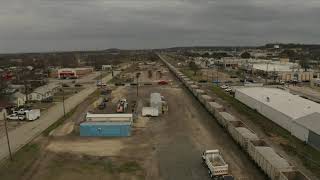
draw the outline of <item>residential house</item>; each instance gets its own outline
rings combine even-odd
[[[35,89],[32,93],[28,94],[28,100],[33,101],[40,101],[45,100],[52,97],[60,88],[60,85],[57,83],[49,83],[49,84],[42,86],[39,87]]]
[[[17,92],[13,94],[12,95],[10,99],[11,103],[12,103],[16,106],[18,107],[23,106],[26,102],[26,95],[22,93],[18,92]]]

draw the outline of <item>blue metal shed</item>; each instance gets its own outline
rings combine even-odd
[[[80,124],[80,136],[91,137],[123,137],[130,136],[131,134],[131,122],[85,122]]]

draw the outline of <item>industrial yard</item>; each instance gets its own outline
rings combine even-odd
[[[214,179],[218,178],[244,180],[266,179],[279,180],[301,180],[318,179],[317,167],[309,167],[301,157],[296,157],[290,148],[296,146],[299,153],[303,147],[317,161],[317,151],[309,146],[318,146],[317,131],[311,124],[317,124],[318,104],[296,96],[272,86],[266,88],[257,83],[259,87],[242,85],[239,78],[232,77],[228,71],[208,69],[202,70],[199,76],[192,76],[193,70],[172,66],[178,61],[163,54],[158,54],[159,59],[151,61],[124,62],[115,71],[94,72],[77,80],[76,84],[82,84],[81,87],[69,87],[76,83],[71,79],[53,81],[57,82],[61,81],[66,84],[63,91],[55,93],[54,99],[66,100],[67,115],[63,113],[60,101],[55,111],[48,109],[49,114],[59,113],[60,118],[56,120],[45,113],[41,119],[31,122],[10,122],[9,132],[12,136],[24,128],[30,137],[25,137],[26,144],[23,148],[15,142],[14,146],[17,151],[13,156],[13,160],[7,159],[0,168],[0,179],[90,179],[130,179],[134,180],[147,179]],[[289,108],[284,105],[291,103],[298,105]],[[217,87],[220,81],[227,82]],[[301,146],[303,141],[310,145]],[[28,132],[27,127],[33,130]]]
[[[210,115],[171,73],[167,71],[164,75],[167,79],[171,80],[171,84],[153,86],[147,85],[139,87],[139,96],[136,97],[136,86],[121,87],[115,87],[111,101],[107,103],[106,109],[110,108],[114,113],[118,97],[125,97],[137,100],[137,111],[138,117],[133,121],[132,133],[130,137],[112,138],[86,137],[79,137],[79,124],[83,119],[86,111],[94,111],[93,105],[88,106],[88,100],[79,105],[74,114],[48,136],[38,138],[31,144],[17,154],[23,158],[30,158],[28,163],[20,162],[19,166],[25,167],[30,173],[25,173],[22,168],[12,175],[9,171],[0,171],[3,179],[62,179],[66,177],[70,179],[82,179],[102,177],[106,179],[128,179],[138,179],[208,179],[207,171],[203,168],[200,156],[203,150],[213,148],[223,149],[223,155],[229,166],[230,173],[236,177],[251,179],[264,179],[265,176],[233,141],[231,137],[214,121]],[[166,99],[168,106],[168,112],[157,117],[141,117],[141,107],[148,106],[150,94],[154,92],[159,92]],[[7,168],[11,168],[17,164],[9,164]],[[92,172],[93,175],[88,175],[88,171]],[[35,153],[31,159],[30,153]]]
[[[0,180],[320,180],[320,1],[285,0],[275,1],[251,0],[205,0],[201,1],[181,0],[101,0],[87,1],[81,0],[37,1],[14,0],[1,2],[0,36]]]

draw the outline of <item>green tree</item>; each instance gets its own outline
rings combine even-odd
[[[301,60],[300,59],[299,64],[301,67],[302,69],[303,67],[304,71],[307,71],[310,67],[310,63],[309,59],[303,59],[305,60]]]
[[[248,52],[244,52],[239,56],[242,58],[247,59],[251,58],[251,54]]]
[[[200,69],[195,63],[196,62],[193,61],[189,62],[189,67],[194,73],[195,76],[197,73]]]

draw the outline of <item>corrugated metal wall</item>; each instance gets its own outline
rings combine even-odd
[[[291,134],[298,138],[299,139],[305,142],[309,141],[308,140],[309,132],[309,130],[295,122],[294,120],[291,127]]]
[[[292,122],[291,118],[284,114],[278,111],[251,97],[239,91],[236,91],[235,96],[236,99],[245,104],[251,108],[257,110],[258,112],[274,122],[283,128],[289,131],[291,130],[291,126]]]
[[[104,125],[98,124],[100,125],[92,124],[81,124],[80,127],[80,136],[97,137],[123,137],[130,136],[131,132],[131,126],[129,125],[112,125],[108,124]]]
[[[320,135],[317,134],[311,131],[309,131],[308,144],[311,144],[309,145],[316,147],[314,148],[320,149]]]

